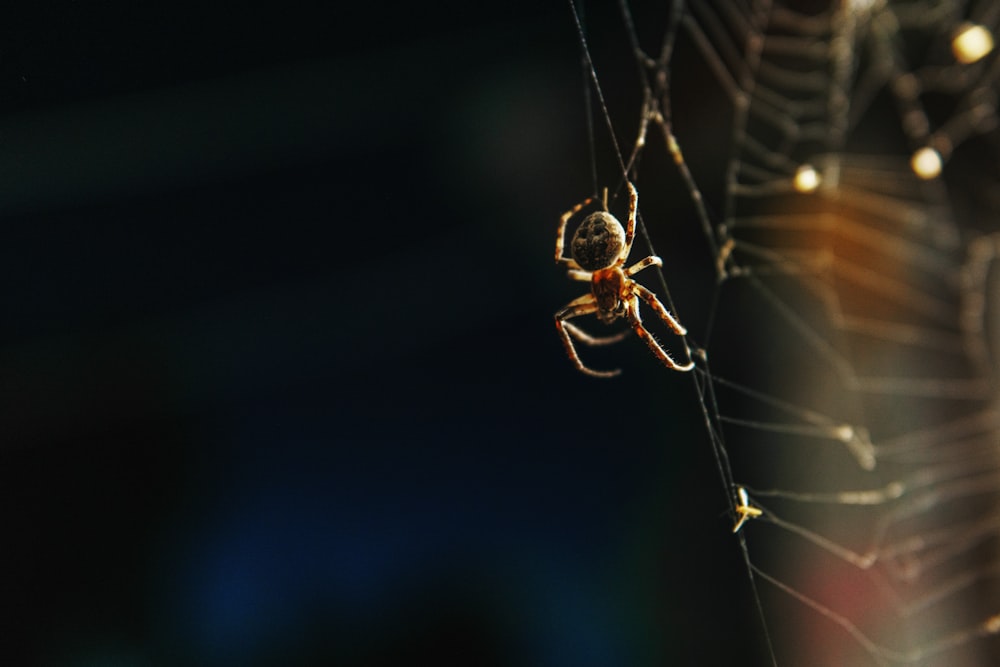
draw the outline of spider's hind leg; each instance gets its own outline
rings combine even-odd
[[[662,259],[656,256],[648,256],[624,270],[625,275],[629,277],[651,266],[662,266],[663,264]]]
[[[564,256],[565,236],[566,227],[569,220],[581,210],[590,204],[594,201],[593,197],[589,197],[572,208],[561,216],[557,232],[555,251],[555,259],[556,263],[565,263],[572,269],[581,269],[574,259]]]
[[[630,181],[626,180],[626,184],[629,191],[629,211],[625,231],[625,242],[620,257],[620,262],[623,264],[631,252],[632,245],[634,240],[636,223],[638,200],[638,195],[635,187]]]

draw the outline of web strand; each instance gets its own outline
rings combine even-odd
[[[618,3],[641,100],[638,128],[627,161],[615,132],[577,6],[571,1],[587,81],[605,125],[621,178],[638,180],[638,163],[652,151],[677,169],[645,173],[639,189],[686,193],[686,215],[640,213],[639,232],[650,249],[661,219],[694,226],[709,251],[697,274],[715,276],[711,284],[681,286],[702,296],[704,318],[700,325],[679,314],[691,331],[684,343],[697,365],[691,379],[773,665],[854,660],[795,643],[797,633],[821,638],[846,633],[853,648],[838,643],[842,656],[858,652],[872,664],[976,664],[977,656],[1000,655],[1000,433],[997,344],[1000,334],[1000,234],[996,234],[1000,198],[990,196],[1000,156],[1000,59],[987,41],[1000,24],[1000,1],[846,0],[818,4],[809,12],[782,0],[674,0],[661,24],[655,56],[644,50],[640,36],[652,33],[627,0]],[[782,561],[759,562],[745,535],[758,533],[818,565],[797,569]],[[829,584],[864,596],[866,613],[832,592]],[[660,292],[676,314],[664,272],[657,268]],[[707,133],[699,125],[701,115],[724,122]],[[597,128],[588,114],[591,147]],[[596,188],[597,155],[590,149]]]

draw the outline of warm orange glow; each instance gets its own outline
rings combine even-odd
[[[940,175],[942,168],[942,159],[940,153],[934,149],[927,146],[916,151],[911,158],[911,167],[915,174],[921,179],[928,180],[936,177]]]
[[[821,178],[817,171],[810,164],[804,164],[797,169],[794,179],[794,186],[797,191],[804,193],[809,193],[815,191],[820,184]]]
[[[994,44],[992,34],[988,29],[981,25],[965,23],[960,26],[952,42],[952,50],[957,61],[963,64],[971,64],[981,59],[993,50]]]
[[[847,4],[849,9],[850,10],[855,13],[865,13],[869,11],[874,4],[875,0],[848,0]]]

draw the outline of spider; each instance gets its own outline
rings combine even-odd
[[[600,321],[607,324],[619,318],[626,318],[633,329],[647,344],[658,359],[672,371],[690,371],[695,363],[678,364],[668,355],[643,325],[639,310],[639,299],[645,301],[674,333],[683,336],[687,331],[669,312],[653,292],[631,279],[633,275],[650,266],[662,266],[662,260],[656,256],[649,256],[624,269],[634,241],[638,194],[631,182],[626,181],[630,195],[628,219],[624,230],[618,220],[606,210],[597,211],[586,217],[577,229],[571,241],[571,258],[564,256],[565,232],[568,221],[594,199],[588,198],[562,215],[558,229],[555,252],[556,262],[568,265],[567,275],[571,280],[591,282],[591,293],[573,300],[555,314],[555,323],[570,359],[581,372],[598,377],[614,377],[621,371],[596,371],[585,366],[576,351],[573,339],[592,346],[619,342],[629,331],[606,337],[594,337],[567,321],[577,316],[595,314]]]

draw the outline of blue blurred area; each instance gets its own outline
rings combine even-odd
[[[577,374],[566,359],[552,328],[551,313],[579,292],[551,264],[557,215],[586,194],[589,172],[575,38],[568,8],[516,2],[482,16],[449,5],[331,8],[328,2],[240,11],[46,3],[23,7],[5,22],[9,47],[0,78],[5,100],[0,125],[0,206],[7,230],[0,251],[0,388],[4,443],[0,463],[3,654],[17,665],[574,665],[732,664],[742,652],[745,588],[689,378],[664,373],[635,340],[592,353],[595,366],[624,366],[624,379],[603,384]]]
[[[603,569],[595,560],[619,559],[616,528],[608,524],[629,496],[576,465],[504,449],[513,439],[508,429],[477,437],[481,424],[469,421],[408,437],[398,424],[350,423],[294,413],[259,416],[242,414],[232,426],[231,454],[209,464],[200,505],[213,510],[196,522],[196,536],[166,568],[184,573],[177,584],[184,593],[173,613],[188,620],[176,630],[193,643],[195,652],[229,664],[246,664],[248,657],[273,648],[323,617],[349,610],[353,622],[395,612],[401,599],[457,596],[480,608],[483,622],[505,628],[493,641],[545,656],[548,664],[602,664],[625,647],[615,627],[617,611],[586,590]],[[442,612],[428,607],[418,618],[426,623]],[[588,488],[600,491],[601,503],[588,498]],[[583,498],[583,507],[571,507],[568,500]],[[185,522],[181,541],[193,527]]]

